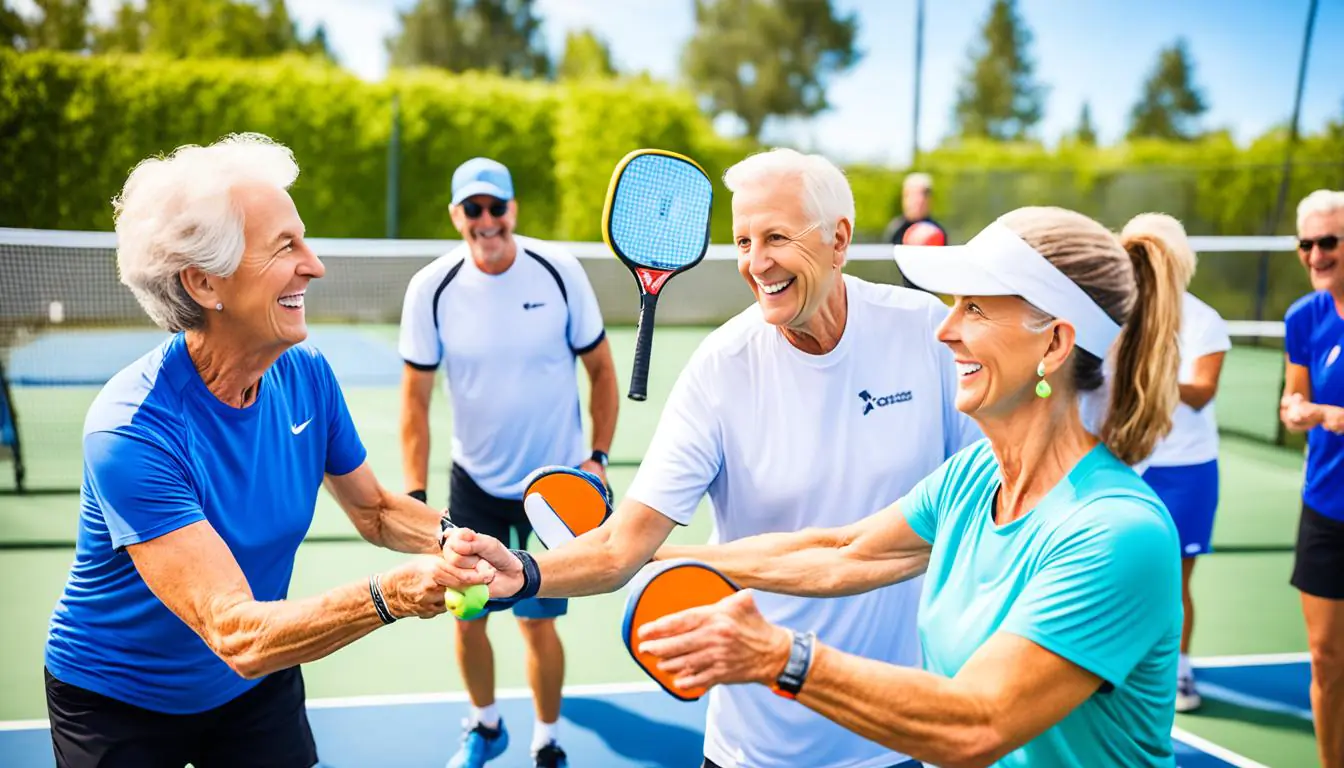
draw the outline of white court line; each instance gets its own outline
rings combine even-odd
[[[436,693],[400,694],[321,698],[309,699],[305,705],[310,709],[335,709],[344,708],[418,705],[438,703],[463,703],[468,700],[466,691]],[[657,684],[649,682],[565,686],[562,693],[566,697],[616,696],[662,691]],[[0,721],[0,731],[46,730],[50,728],[48,719],[30,720]],[[501,700],[520,699],[529,699],[533,696],[530,688],[505,688],[496,692],[496,698]]]
[[[1212,668],[1243,666],[1259,666],[1292,663],[1310,662],[1310,655],[1306,652],[1221,656],[1197,658],[1192,659],[1193,666],[1197,668],[1201,667]]]
[[[1265,765],[1176,727],[1172,728],[1172,736],[1210,755],[1239,768],[1270,768]]]

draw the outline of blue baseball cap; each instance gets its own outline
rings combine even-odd
[[[511,176],[507,168],[502,164],[488,158],[478,157],[467,161],[456,169],[452,178],[452,205],[457,205],[471,196],[482,194],[491,196],[504,201],[512,200],[514,195]]]

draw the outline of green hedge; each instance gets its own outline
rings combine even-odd
[[[689,154],[704,166],[715,182],[714,242],[730,242],[731,211],[721,172],[755,148],[751,142],[718,137],[688,92],[644,78],[590,82],[525,82],[478,74],[450,75],[436,71],[397,71],[381,83],[368,83],[334,66],[308,59],[176,61],[145,58],[0,51],[0,226],[98,230],[111,229],[110,202],[136,161],[186,143],[207,143],[233,131],[262,131],[293,148],[303,170],[293,193],[311,233],[328,237],[382,237],[387,230],[387,179],[394,96],[400,101],[399,237],[452,237],[447,211],[450,173],[461,161],[478,154],[498,157],[513,169],[522,212],[521,230],[538,237],[599,240],[601,209],[612,168],[629,150],[652,145]],[[1141,142],[1106,148],[972,142],[950,144],[922,155],[919,168],[935,175],[935,215],[947,225],[954,241],[964,240],[1000,213],[1022,205],[1051,204],[1078,209],[1116,228],[1141,211],[1160,210],[1179,216],[1193,234],[1263,234],[1270,221],[1282,171],[1284,131],[1274,131],[1243,148],[1221,134],[1190,144]],[[1295,202],[1313,188],[1344,188],[1344,131],[1305,138],[1297,151],[1292,187],[1278,232],[1292,232]],[[902,170],[860,166],[847,168],[856,197],[858,242],[875,242],[899,207]]]

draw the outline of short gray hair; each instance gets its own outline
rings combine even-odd
[[[912,187],[916,187],[931,192],[933,185],[932,177],[928,173],[920,172],[913,172],[904,177],[903,184],[903,189]]]
[[[1330,214],[1344,209],[1344,191],[1338,191],[1321,189],[1308,194],[1299,204],[1297,210],[1297,229],[1301,229],[1307,217],[1316,214]]]
[[[210,146],[184,145],[167,156],[144,159],[132,170],[120,194],[112,201],[117,239],[117,262],[121,282],[129,287],[144,310],[157,325],[171,332],[201,327],[205,316],[181,283],[180,272],[192,266],[212,275],[228,277],[237,269],[244,252],[244,220],[232,190],[241,185],[260,182],[288,190],[300,172],[290,149],[258,133],[231,134]]]
[[[732,192],[737,192],[747,187],[760,185],[783,178],[799,178],[802,185],[802,201],[806,212],[817,224],[824,242],[833,243],[837,220],[844,218],[849,221],[852,229],[855,225],[855,205],[852,191],[843,171],[825,157],[815,154],[804,154],[788,148],[779,148],[752,155],[732,166],[724,174],[724,184]]]

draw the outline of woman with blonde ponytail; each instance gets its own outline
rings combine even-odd
[[[987,438],[957,453],[895,504],[851,526],[758,536],[716,546],[665,547],[659,558],[688,557],[713,565],[748,590],[707,608],[692,609],[645,627],[641,647],[688,686],[756,682],[787,690],[797,701],[855,732],[923,761],[940,765],[1087,765],[1174,766],[1171,734],[1182,623],[1180,558],[1177,532],[1161,501],[1133,470],[1169,430],[1177,400],[1177,340],[1186,270],[1159,234],[1139,227],[1119,237],[1082,214],[1055,208],[1023,208],[1004,215],[963,247],[895,247],[899,268],[914,284],[956,300],[936,334],[955,356],[959,375],[956,408],[976,420]],[[867,591],[924,575],[919,623],[926,670],[902,668],[850,654],[766,622],[756,610],[749,589],[824,598]],[[1082,394],[1110,391],[1096,434],[1085,426],[1079,406]],[[873,632],[885,631],[875,615]]]

